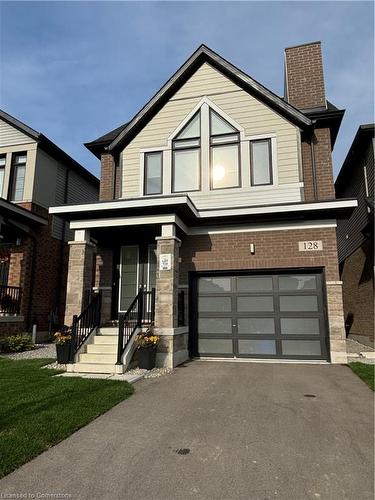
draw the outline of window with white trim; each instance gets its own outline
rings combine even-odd
[[[10,201],[22,201],[24,194],[24,188],[26,169],[26,165],[27,153],[20,153],[12,155],[12,176],[11,180]]]
[[[271,139],[262,139],[260,140],[250,141],[250,159],[251,181],[251,185],[254,186],[270,185],[273,183],[272,174],[272,154]]]
[[[210,177],[211,189],[219,189],[240,187],[240,140],[239,131],[237,130],[223,118],[210,108]]]
[[[160,152],[149,152],[145,153],[144,160],[145,175],[144,176],[145,181],[144,188],[144,194],[147,195],[162,194],[162,182],[163,160],[163,153],[159,151]]]
[[[201,178],[201,165],[200,156],[201,136],[200,111],[198,111],[173,140],[172,145],[172,192],[177,192],[196,191],[200,190]]]
[[[5,172],[6,159],[6,155],[1,155],[0,158],[0,197],[3,197],[4,182]]]

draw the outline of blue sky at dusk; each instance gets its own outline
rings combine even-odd
[[[0,90],[1,108],[47,136],[95,174],[99,174],[99,162],[83,145],[130,119],[192,53],[200,44],[204,43],[279,95],[283,95],[283,49],[288,46],[318,40],[322,41],[327,98],[339,108],[345,108],[346,112],[334,152],[335,173],[340,167],[359,124],[374,122],[374,7],[373,2],[349,2],[1,2],[1,35]]]

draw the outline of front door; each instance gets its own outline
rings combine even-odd
[[[156,286],[156,245],[129,245],[121,247],[120,260],[119,293],[119,312],[126,312],[141,287],[149,291]]]

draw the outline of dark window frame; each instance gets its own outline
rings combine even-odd
[[[210,191],[241,188],[242,187],[241,162],[241,148],[240,133],[239,131],[230,133],[216,134],[212,134],[212,113],[214,113],[226,122],[228,121],[210,107],[209,110],[209,169]],[[237,145],[238,157],[238,181],[237,185],[228,186],[222,187],[213,187],[213,149],[217,147],[228,146],[230,145]],[[212,143],[212,138],[228,137],[229,136],[236,136],[236,141],[227,141]],[[228,122],[229,125],[234,128],[230,123]]]
[[[197,192],[202,190],[202,162],[201,155],[202,157],[201,146],[201,110],[199,109],[190,119],[178,133],[177,137],[182,133],[192,120],[198,115],[199,119],[199,136],[190,138],[179,139],[177,138],[172,140],[172,151],[171,174],[171,192],[174,193]],[[188,151],[191,150],[199,150],[198,159],[198,189],[185,189],[179,190],[175,189],[175,153],[181,151]],[[197,146],[176,147],[176,144],[183,144],[190,141],[197,141]]]
[[[8,200],[15,202],[21,202],[24,197],[24,193],[26,176],[27,158],[27,151],[20,151],[12,153],[11,160],[11,170],[9,186],[8,191]],[[15,191],[17,176],[17,171],[19,167],[24,167],[25,171],[25,175],[24,179],[22,196],[20,200],[15,200]],[[26,158],[25,162],[20,163],[16,162],[16,158],[21,156],[25,156]]]
[[[164,168],[163,155],[163,151],[150,151],[144,153],[144,176],[143,189],[144,195],[151,196],[163,194],[163,172]],[[147,173],[148,169],[147,160],[148,156],[154,155],[158,155],[156,154],[160,155],[161,161],[160,182],[160,191],[158,192],[152,193],[148,193],[147,190]]]
[[[250,156],[250,186],[253,187],[273,185],[273,167],[272,144],[272,138],[265,138],[263,139],[249,140]],[[254,183],[254,166],[253,151],[253,147],[252,147],[254,143],[259,143],[262,142],[268,142],[269,160],[268,164],[269,172],[269,176],[270,182],[257,184]]]
[[[1,154],[0,157],[0,159],[4,159],[4,165],[0,165],[0,173],[2,170],[3,174],[3,177],[2,182],[0,185],[0,198],[4,197],[3,196],[4,185],[5,175],[6,163],[6,159],[7,155],[5,154]]]

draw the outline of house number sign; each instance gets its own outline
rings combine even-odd
[[[159,270],[162,271],[164,271],[171,270],[172,264],[172,255],[170,254],[160,254],[159,266]]]
[[[300,241],[299,244],[299,251],[319,251],[323,250],[323,244],[321,240],[313,240],[309,241]]]

